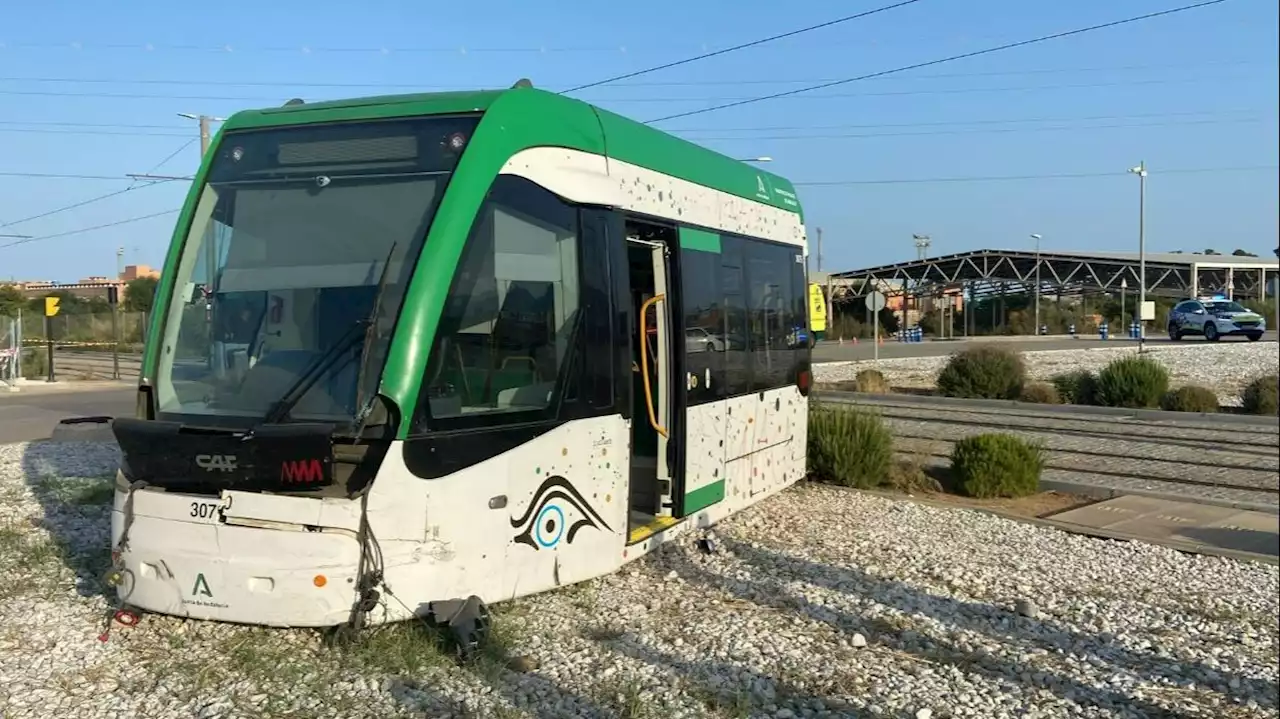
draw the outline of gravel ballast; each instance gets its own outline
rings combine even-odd
[[[1182,345],[1148,344],[1149,356],[1165,365],[1169,371],[1171,387],[1193,384],[1208,387],[1218,395],[1221,403],[1228,406],[1239,406],[1239,393],[1250,380],[1263,373],[1274,373],[1280,370],[1280,352],[1275,342],[1220,341],[1215,343],[1191,342]],[[948,361],[949,356],[938,356],[822,363],[814,366],[814,380],[822,384],[852,380],[860,370],[873,367],[880,370],[892,386],[908,388],[932,388],[938,374]],[[1117,347],[1022,352],[1030,380],[1047,380],[1055,375],[1078,370],[1099,371],[1114,359],[1138,352],[1135,342],[1118,343]],[[979,341],[957,344],[956,352]]]
[[[691,534],[613,575],[545,595],[496,606],[495,651],[467,667],[450,663],[412,624],[383,629],[363,649],[326,649],[315,632],[259,629],[146,615],[135,629],[115,627],[108,642],[97,641],[108,607],[98,580],[107,558],[108,486],[117,451],[106,443],[0,445],[0,564],[8,570],[0,610],[0,713],[7,717],[734,717],[1196,717],[1276,717],[1280,573],[1276,566],[1179,553],[1153,545],[1096,540],[962,509],[929,507],[823,486],[797,486],[714,528],[713,552],[701,551]]]

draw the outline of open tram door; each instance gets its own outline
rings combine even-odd
[[[672,438],[681,436],[675,429],[680,408],[675,406],[678,399],[673,392],[675,371],[672,328],[670,255],[676,239],[675,228],[629,220],[626,224],[626,250],[633,323],[631,349],[632,397],[628,543],[638,542],[676,522],[673,509],[678,457]]]

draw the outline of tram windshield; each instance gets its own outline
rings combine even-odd
[[[278,403],[291,393],[297,394],[288,411],[274,419],[350,423],[365,409],[380,376],[393,327],[425,235],[449,175],[477,122],[472,116],[293,127],[227,134],[220,142],[194,210],[168,297],[156,384],[158,418],[200,425],[243,427],[280,413]]]

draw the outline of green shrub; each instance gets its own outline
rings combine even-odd
[[[988,433],[967,437],[955,443],[951,455],[951,470],[957,487],[966,495],[981,498],[1028,496],[1038,491],[1040,476],[1045,464],[1044,454],[1040,448],[1012,435],[996,433]]]
[[[879,370],[873,369],[866,369],[859,372],[856,376],[855,381],[856,391],[860,392],[882,394],[887,393],[891,390],[885,376]]]
[[[1219,404],[1216,394],[1210,389],[1194,385],[1186,385],[1170,391],[1163,396],[1160,403],[1162,409],[1170,411],[1204,413],[1215,413],[1219,411]]]
[[[1020,395],[1026,376],[1025,366],[1020,355],[1007,349],[990,345],[979,345],[953,354],[937,378],[937,386],[940,394],[953,397],[996,399],[1015,399]]]
[[[1274,374],[1259,376],[1251,381],[1245,388],[1241,396],[1243,409],[1250,414],[1263,415],[1275,415],[1280,414],[1280,375]]]
[[[807,448],[809,471],[819,480],[863,489],[878,486],[887,480],[893,460],[893,443],[891,434],[878,415],[867,410],[847,405],[822,405],[814,403],[810,411]]]
[[[1061,404],[1061,399],[1058,391],[1053,384],[1042,382],[1034,382],[1026,385],[1023,389],[1019,399],[1024,402],[1046,404]]]
[[[1104,406],[1134,408],[1153,408],[1158,406],[1162,398],[1168,390],[1169,376],[1166,368],[1154,360],[1140,355],[1130,355],[1113,360],[1099,373],[1096,391],[1098,403]]]
[[[1053,376],[1050,381],[1057,391],[1062,402],[1070,404],[1083,405],[1092,405],[1097,403],[1097,375],[1087,370],[1078,370]]]

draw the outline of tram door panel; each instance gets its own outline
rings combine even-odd
[[[670,461],[670,431],[673,414],[672,350],[673,346],[671,312],[669,298],[670,285],[669,258],[675,235],[674,229],[628,222],[626,243],[633,322],[632,357],[632,390],[630,486],[629,495],[629,530],[651,524],[660,517],[671,516],[674,485]]]

